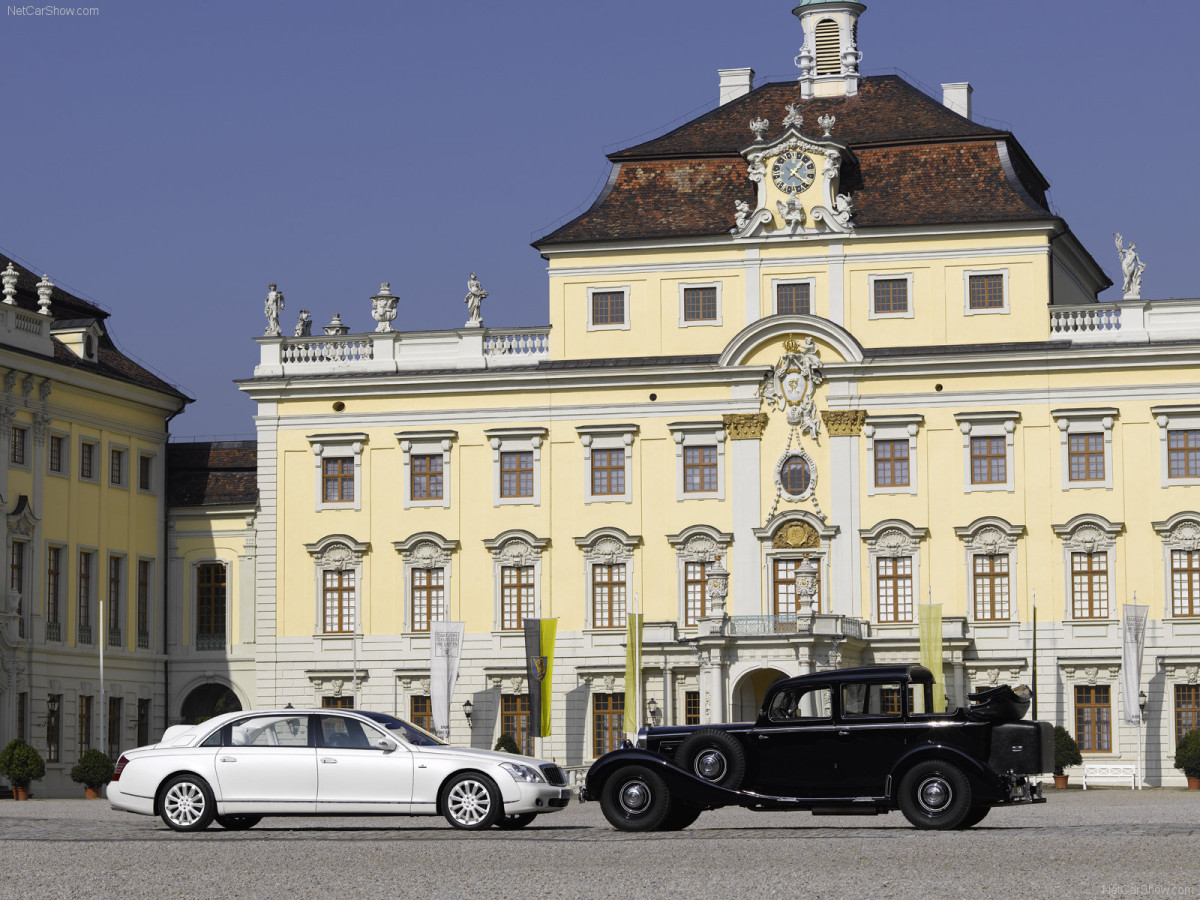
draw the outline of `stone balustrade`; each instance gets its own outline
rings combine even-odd
[[[1050,340],[1066,339],[1076,343],[1135,343],[1200,338],[1200,299],[1169,300],[1135,300],[1065,306],[1050,306],[1049,311]]]

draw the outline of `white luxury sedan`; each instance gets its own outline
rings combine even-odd
[[[200,831],[214,820],[225,829],[252,828],[265,815],[443,815],[457,829],[522,828],[540,814],[557,811],[568,805],[570,793],[562,770],[553,763],[504,753],[453,747],[426,731],[391,715],[353,710],[282,710],[227,713],[195,726],[170,726],[159,743],[123,752],[106,795],[114,809],[159,816],[177,831]]]

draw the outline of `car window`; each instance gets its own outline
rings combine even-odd
[[[861,716],[884,717],[894,717],[898,718],[902,715],[901,698],[902,685],[898,682],[879,684],[847,684],[842,686],[842,716],[848,718]]]
[[[361,714],[384,728],[394,736],[411,745],[418,746],[437,746],[446,744],[439,738],[423,729],[388,714],[364,711]]]
[[[831,715],[831,689],[826,685],[816,687],[792,688],[779,691],[772,699],[767,716],[773,721],[796,721],[822,719],[828,719]]]
[[[276,714],[267,716],[258,716],[233,722],[230,728],[229,746],[253,746],[257,747],[280,746],[305,747],[309,746],[308,725],[308,717],[304,715],[287,715]]]
[[[372,740],[376,736],[373,730],[364,729],[362,723],[354,719],[336,715],[325,715],[318,718],[319,728],[324,747],[339,747],[353,749],[372,749]]]

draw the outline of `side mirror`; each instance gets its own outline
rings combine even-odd
[[[376,747],[385,752],[391,752],[395,750],[397,745],[392,741],[386,738],[378,740]]]

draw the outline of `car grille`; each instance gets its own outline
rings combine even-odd
[[[562,786],[567,785],[565,774],[561,768],[554,764],[543,764],[540,768],[549,785]]]

